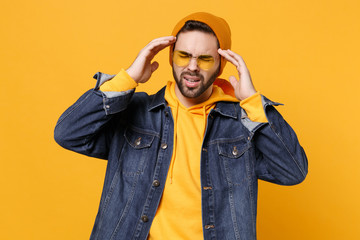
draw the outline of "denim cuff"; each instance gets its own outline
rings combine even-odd
[[[115,77],[117,75],[113,75],[102,73],[103,72],[98,72],[92,77],[97,80],[97,82],[95,88],[96,91],[99,91],[100,86],[105,82]],[[126,95],[131,93],[134,92],[134,89],[130,89],[130,90],[119,92],[112,91],[108,92],[101,92],[108,98],[113,98]]]
[[[242,108],[241,109],[241,121],[242,123],[248,130],[249,131],[253,133],[262,126],[268,124],[268,123],[257,122],[251,121],[247,115],[246,111]],[[265,97],[266,96],[261,95],[262,104],[265,112],[265,114],[268,120],[268,122],[270,122],[268,117],[266,113],[266,108],[269,106],[274,106],[283,105],[283,104],[275,102],[272,101]]]
[[[114,75],[107,74],[100,72],[98,72],[92,77],[97,80],[97,82],[94,89],[98,94],[100,93],[103,99],[103,108],[105,111],[106,115],[114,114],[124,110],[125,108],[126,110],[127,105],[136,89],[131,89],[127,91],[119,92],[103,92],[99,90],[100,85],[116,76]]]

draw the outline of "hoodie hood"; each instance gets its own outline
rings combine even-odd
[[[169,81],[167,84],[165,92],[165,100],[166,100],[170,107],[174,107],[178,104],[182,107],[186,109],[191,112],[196,112],[201,108],[212,105],[213,104],[220,101],[239,102],[239,101],[235,96],[234,90],[230,83],[226,80],[224,79],[218,78],[214,81],[213,86],[213,91],[210,97],[205,101],[199,104],[197,104],[188,108],[187,108],[180,102],[176,96],[175,91],[175,87],[176,83],[173,81]]]

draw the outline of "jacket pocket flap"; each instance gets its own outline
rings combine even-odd
[[[153,141],[155,136],[153,135],[137,131],[133,129],[129,128],[128,127],[125,131],[124,135],[126,140],[133,148],[138,149],[146,148],[150,147]]]
[[[244,137],[235,141],[231,140],[224,142],[220,142],[218,143],[218,147],[219,155],[221,155],[228,158],[238,158],[245,153],[248,148],[249,148],[249,145]]]

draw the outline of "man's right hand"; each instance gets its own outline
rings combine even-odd
[[[169,36],[165,37],[158,38],[153,40],[142,49],[135,60],[132,64],[126,71],[132,79],[138,83],[144,83],[149,80],[153,72],[159,67],[159,63],[155,61],[151,63],[156,54],[160,51],[174,43],[175,43],[176,39],[174,36]]]

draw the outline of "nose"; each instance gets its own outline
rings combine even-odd
[[[199,71],[199,67],[197,62],[197,58],[193,57],[192,57],[189,62],[188,67],[187,65],[188,70],[193,71]]]

